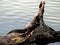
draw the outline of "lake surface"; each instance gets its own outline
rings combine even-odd
[[[13,29],[21,29],[25,27],[27,23],[28,23],[32,20],[34,15],[35,15],[38,10],[38,6],[40,2],[40,0],[0,0],[0,36],[5,35],[10,31]],[[44,15],[44,19],[45,23],[57,31],[59,31],[60,29],[60,0],[46,0],[45,11]],[[58,43],[52,45],[59,45],[60,43],[59,41]],[[51,45],[51,44],[50,43],[50,45]]]

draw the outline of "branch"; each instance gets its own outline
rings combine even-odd
[[[60,41],[60,31],[56,31],[50,27],[45,24],[43,18],[44,11],[45,1],[41,1],[40,5],[39,6],[39,10],[37,14],[31,22],[23,29],[16,29],[9,32],[6,36],[0,37],[0,45],[47,45],[47,44]]]
[[[35,43],[36,45],[46,45],[50,43],[54,43],[54,42],[60,42],[60,31],[54,31],[54,32],[51,32],[51,34],[47,32],[44,32],[36,36],[35,39],[32,39],[32,40],[30,39],[30,44],[32,44]],[[34,36],[34,35],[33,36]],[[33,38],[33,37],[32,38]]]

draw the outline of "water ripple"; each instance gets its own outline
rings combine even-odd
[[[38,0],[1,0],[0,3],[0,30],[6,30],[7,32],[11,30],[11,29],[18,28],[24,28],[24,27],[27,23],[31,21],[32,18],[33,20],[33,17],[38,10],[38,6],[40,2],[40,0],[36,1]],[[45,11],[44,15],[44,19],[45,23],[56,30],[60,30],[60,0],[51,0],[53,1],[49,0],[46,0]],[[1,32],[3,33],[3,31],[0,31]],[[48,19],[48,20],[47,21],[47,19]],[[2,28],[3,27],[5,28]]]

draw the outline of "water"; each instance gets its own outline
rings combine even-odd
[[[35,15],[38,10],[38,6],[40,2],[40,0],[0,0],[0,36],[5,35],[10,31],[13,29],[21,29],[25,27],[25,25],[31,21],[34,15]],[[60,14],[59,16],[60,12],[60,0],[46,0],[45,11],[44,15],[44,19],[45,23],[57,31],[59,31],[60,29]],[[56,43],[56,45],[59,45],[60,43],[60,42],[58,43]],[[51,45],[51,44],[50,43],[50,45]],[[55,44],[54,44],[54,45],[55,45]]]

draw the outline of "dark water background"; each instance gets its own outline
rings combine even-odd
[[[0,36],[5,35],[7,34],[5,33],[7,33],[13,29],[21,29],[25,27],[25,25],[31,21],[34,15],[35,15],[38,10],[38,6],[40,2],[40,0],[0,0]],[[45,23],[57,31],[59,31],[60,29],[60,0],[46,0],[45,11],[44,15],[44,19]],[[53,43],[55,44],[49,44],[52,45],[60,45],[60,42],[56,43],[57,44]]]

